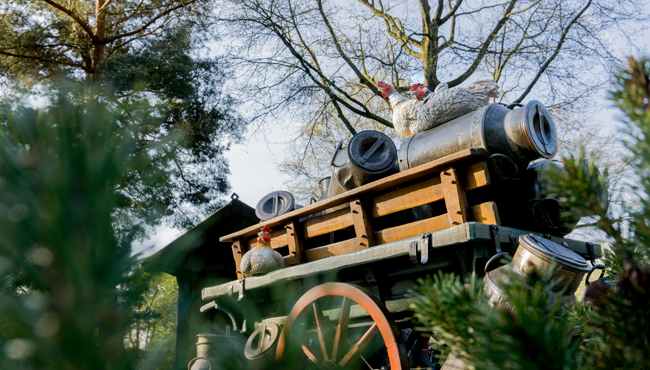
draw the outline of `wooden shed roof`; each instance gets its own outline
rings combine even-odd
[[[231,201],[191,229],[146,259],[145,268],[149,271],[162,271],[176,276],[177,271],[184,268],[196,271],[209,268],[207,261],[217,256],[211,256],[218,250],[224,251],[219,244],[230,244],[218,242],[220,237],[259,222],[254,209],[241,201],[234,196]],[[231,254],[229,247],[226,251]],[[229,256],[223,255],[219,259]]]

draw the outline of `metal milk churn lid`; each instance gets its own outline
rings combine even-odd
[[[365,174],[376,174],[385,172],[391,168],[397,159],[397,151],[394,143],[388,136],[380,132],[374,131],[362,131],[352,137],[347,148],[349,158],[353,165]]]
[[[535,272],[543,275],[553,268],[557,268],[553,280],[555,284],[553,292],[558,293],[565,288],[564,296],[572,296],[587,272],[591,271],[591,267],[585,259],[576,253],[552,241],[533,234],[519,236],[519,245],[511,263],[487,272],[484,280],[486,291],[490,297],[490,301],[494,303],[503,297],[503,291],[498,285],[503,283],[508,284],[512,273],[522,276]]]
[[[328,197],[332,197],[391,174],[394,170],[393,166],[397,158],[397,149],[391,138],[381,132],[368,130],[357,133],[350,140],[347,146],[343,146],[343,142],[340,142],[332,159],[333,172],[329,186]]]
[[[260,220],[265,221],[292,211],[295,209],[302,208],[302,206],[296,204],[294,197],[292,194],[286,191],[275,191],[266,195],[257,203],[255,211],[256,215]]]

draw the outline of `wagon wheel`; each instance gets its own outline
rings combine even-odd
[[[358,364],[363,364],[362,354],[378,333],[383,341],[391,370],[409,369],[404,343],[399,330],[384,305],[375,298],[372,294],[361,288],[350,284],[340,283],[325,283],[312,288],[302,296],[294,306],[286,319],[277,347],[276,357],[277,361],[291,357],[287,353],[291,350],[299,352],[300,347],[310,363],[321,369],[334,369],[354,367]],[[349,341],[350,317],[350,309],[353,301],[366,311],[372,320],[372,324],[358,340]],[[317,341],[312,345],[306,341],[306,336],[292,335],[292,326],[299,318],[306,319],[306,316],[313,317]],[[338,320],[331,321],[325,319],[321,305],[322,300],[342,298]]]

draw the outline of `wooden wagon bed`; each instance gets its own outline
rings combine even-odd
[[[489,257],[489,249],[494,247],[494,233],[489,225],[473,222],[469,222],[455,226],[432,233],[429,248],[430,261],[426,265],[416,266],[410,264],[409,251],[411,242],[421,240],[418,236],[369,248],[350,253],[299,265],[275,271],[262,276],[246,278],[243,282],[234,281],[211,287],[204,288],[202,292],[202,300],[209,300],[228,295],[238,296],[242,287],[248,292],[262,288],[267,288],[276,283],[306,279],[316,276],[329,274],[352,268],[360,268],[395,259],[392,270],[399,270],[404,275],[415,274],[420,275],[424,272],[437,269],[441,267],[438,259],[440,251],[454,247],[459,251],[469,251],[464,246],[470,247],[472,255],[466,258],[465,272],[470,272],[474,270],[474,260]],[[588,247],[589,243],[565,238],[549,237],[553,241],[564,245],[586,258],[590,257]],[[530,232],[501,226],[498,233],[501,246],[510,252],[512,235],[516,237]],[[600,245],[592,244],[595,258],[600,258],[602,253]],[[386,277],[391,278],[390,273],[396,271],[386,271]]]
[[[437,231],[471,221],[496,225],[500,224],[495,202],[489,202],[468,205],[466,193],[490,185],[490,176],[484,159],[485,151],[481,149],[470,149],[458,152],[443,158],[385,178],[285,214],[220,238],[221,242],[231,242],[238,276],[243,277],[239,267],[242,255],[256,245],[255,236],[265,224],[273,230],[271,246],[284,254],[286,266],[293,266],[409,238],[425,232]],[[398,212],[444,200],[444,212],[433,217],[405,224],[373,230],[373,222]],[[335,243],[306,248],[305,240],[352,227],[356,237]],[[304,219],[320,212],[337,209],[314,218]]]
[[[339,363],[343,367],[350,354],[361,356],[364,347],[376,335],[385,347],[392,368],[408,369],[407,348],[412,354],[418,351],[414,344],[420,334],[412,335],[403,341],[406,332],[415,333],[416,322],[408,309],[412,292],[419,279],[437,272],[453,272],[465,279],[472,273],[482,274],[489,259],[502,250],[514,255],[520,236],[531,232],[501,225],[496,203],[490,199],[492,184],[484,150],[469,149],[385,178],[221,237],[220,242],[231,243],[238,279],[205,288],[200,292],[205,304],[201,309],[215,324],[221,312],[228,315],[227,325],[249,337],[247,344],[258,338],[278,338],[276,360],[281,360],[286,351],[301,349],[313,364],[338,359],[335,350],[329,352],[325,333],[336,329],[335,348],[339,348],[341,337],[355,343]],[[256,245],[256,235],[264,225],[271,227],[271,246],[284,256],[285,268],[261,276],[244,278],[239,266],[242,256]],[[576,252],[587,259],[600,258],[600,246],[576,240],[554,237],[547,234],[543,236]],[[292,326],[303,333],[293,338],[303,345],[284,345],[291,337]],[[318,359],[310,345],[316,337],[321,345],[322,359]],[[295,324],[300,316],[311,315],[315,321]],[[274,342],[255,348],[276,351]],[[377,352],[370,356],[382,360]]]

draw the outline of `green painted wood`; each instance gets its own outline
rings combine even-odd
[[[566,238],[562,238],[551,236],[550,240],[559,244],[566,242],[569,249],[577,253],[588,259],[587,242]],[[491,240],[492,236],[489,225],[471,222],[470,229],[471,239]],[[512,228],[500,226],[499,229],[499,234],[501,242],[502,243],[510,244],[509,234],[512,233],[517,236],[531,233],[537,235],[542,236],[542,233],[533,232]],[[594,247],[594,253],[596,258],[602,257],[602,250],[600,244],[592,244]]]
[[[346,254],[285,268],[259,277],[246,278],[244,282],[244,289],[249,290],[267,287],[276,282],[296,280],[318,275],[334,272],[341,269],[370,264],[384,260],[408,255],[409,243],[414,240],[419,240],[419,236]],[[431,249],[443,248],[474,241],[488,241],[492,240],[490,225],[469,222],[467,223],[432,233],[431,242]],[[239,284],[236,280],[220,285],[204,288],[201,295],[204,300],[211,299],[227,294],[237,295],[239,291]],[[566,241],[571,249],[586,257],[587,253],[586,242],[559,238],[553,238],[553,241],[558,242]],[[501,243],[509,243],[509,234],[521,235],[531,233],[527,231],[504,227],[499,227]],[[600,245],[594,245],[594,250],[597,257],[601,255]],[[414,265],[413,270],[418,268]],[[430,251],[431,256],[435,255]]]

